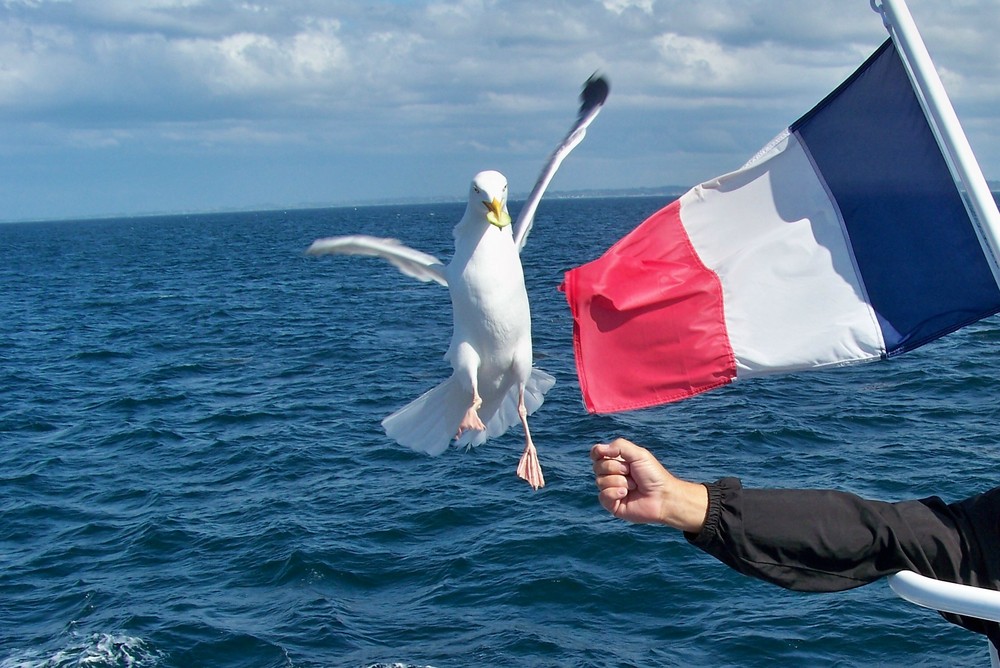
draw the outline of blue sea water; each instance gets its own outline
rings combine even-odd
[[[536,364],[556,376],[557,384],[531,422],[548,485],[536,493],[514,475],[522,437],[518,429],[477,449],[427,458],[387,441],[379,426],[382,417],[443,379],[452,318],[446,289],[412,281],[374,258],[307,258],[302,251],[317,237],[349,232],[391,236],[446,259],[460,203],[0,225],[0,668],[138,667],[499,666],[972,666],[989,664],[986,641],[896,597],[883,582],[840,594],[795,594],[736,574],[690,546],[673,530],[620,523],[599,507],[587,455],[590,444],[623,434],[653,449],[679,475],[700,481],[738,474],[747,486],[833,487],[888,500],[935,495],[954,501],[997,484],[1000,322],[992,318],[900,358],[878,364],[740,383],[678,404],[614,416],[589,416],[583,408],[573,366],[570,315],[558,287],[564,271],[595,256],[665,201],[644,198],[555,200],[543,204],[522,259],[532,305]]]

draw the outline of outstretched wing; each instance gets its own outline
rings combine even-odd
[[[584,138],[587,128],[601,110],[609,92],[609,84],[605,78],[596,73],[588,79],[580,96],[581,104],[577,119],[564,139],[551,155],[520,212],[514,228],[514,241],[518,251],[522,249],[533,224],[534,215],[540,200],[549,183],[565,158]]]
[[[395,239],[374,237],[365,235],[350,235],[320,239],[313,242],[306,252],[312,255],[335,254],[374,256],[382,258],[394,265],[404,274],[425,282],[432,280],[445,286],[449,285],[444,273],[444,265],[435,257],[404,245]]]

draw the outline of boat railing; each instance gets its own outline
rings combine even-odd
[[[888,584],[896,595],[914,604],[944,612],[981,619],[1000,622],[1000,591],[990,590],[961,584],[945,582],[924,576],[911,571],[903,571],[888,577]],[[991,665],[995,668],[1000,668],[1000,659],[996,647],[990,642]]]

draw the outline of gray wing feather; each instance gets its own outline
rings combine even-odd
[[[444,271],[445,267],[436,257],[411,248],[394,239],[373,237],[365,235],[350,235],[318,239],[305,251],[312,255],[335,254],[372,256],[381,258],[389,262],[406,275],[425,282],[432,280],[447,287],[448,283]]]
[[[595,73],[588,79],[580,96],[581,106],[576,120],[567,135],[551,155],[520,212],[514,228],[514,242],[519,252],[524,247],[528,234],[532,228],[535,212],[543,194],[562,162],[583,139],[587,128],[599,113],[607,97],[609,90],[607,79]]]

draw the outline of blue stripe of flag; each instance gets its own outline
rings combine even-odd
[[[1000,293],[960,195],[895,48],[890,39],[849,79],[790,128],[796,133],[841,212],[868,296],[882,329],[888,356],[910,350],[1000,310]]]

